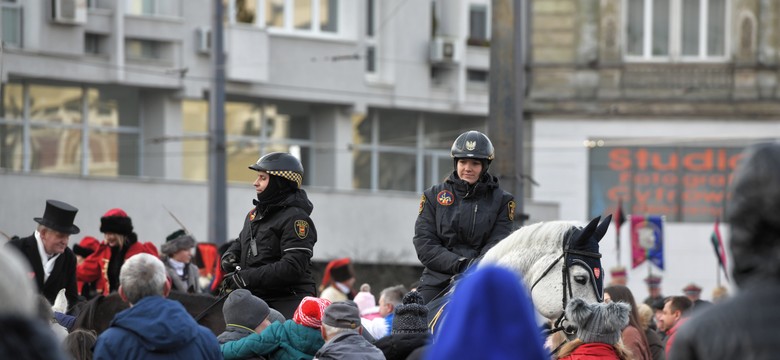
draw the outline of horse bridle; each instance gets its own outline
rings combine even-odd
[[[569,256],[573,254],[583,256],[597,258],[601,258],[601,254],[593,252],[570,249],[569,246],[572,239],[571,233],[563,243],[563,252],[542,272],[541,276],[534,281],[528,293],[532,293],[534,288],[554,267],[557,263],[563,259],[562,274],[562,282],[563,286],[562,297],[562,311],[560,316],[554,323],[552,328],[544,332],[545,337],[549,336],[557,332],[562,331],[568,335],[574,335],[574,328],[563,325],[566,321],[565,310],[569,298],[573,297],[573,293],[569,276]],[[557,348],[552,352],[557,352]]]

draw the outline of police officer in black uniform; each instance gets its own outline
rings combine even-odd
[[[253,184],[257,192],[257,199],[253,201],[255,208],[246,216],[243,228],[237,240],[228,249],[222,257],[221,264],[226,273],[232,273],[227,281],[229,285],[248,289],[256,296],[266,301],[268,305],[283,314],[288,319],[292,318],[295,310],[304,296],[316,296],[316,286],[311,272],[313,248],[317,238],[316,230],[310,217],[313,207],[304,190],[300,188],[304,171],[301,162],[289,153],[274,152],[263,156],[248,169],[256,171],[258,176]]]
[[[494,147],[487,136],[477,131],[469,131],[459,135],[451,147],[451,155],[454,160],[455,171],[442,183],[427,189],[422,197],[415,226],[414,245],[419,259],[425,267],[422,274],[418,290],[427,304],[447,287],[453,276],[462,273],[472,263],[499,241],[508,236],[513,229],[515,202],[513,196],[499,187],[497,178],[488,173],[489,166],[494,157]]]

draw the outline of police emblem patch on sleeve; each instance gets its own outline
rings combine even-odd
[[[426,199],[425,195],[422,195],[419,207],[418,214],[418,215],[422,213]]]
[[[514,221],[516,204],[514,200],[512,200],[507,204],[508,210],[508,217],[510,221]]]
[[[300,239],[304,239],[307,237],[309,230],[309,225],[307,221],[305,220],[296,220],[294,224],[294,229],[295,227],[296,234]]]

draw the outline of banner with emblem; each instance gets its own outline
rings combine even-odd
[[[659,215],[650,215],[646,216],[638,215],[630,215],[631,228],[632,268],[636,268],[645,261],[648,260],[662,270],[664,269],[663,246],[663,217]]]

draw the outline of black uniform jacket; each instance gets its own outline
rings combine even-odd
[[[421,284],[440,287],[454,275],[458,273],[459,259],[463,258],[470,259],[478,258],[494,245],[509,235],[513,229],[513,222],[515,205],[513,196],[499,188],[498,179],[487,173],[470,190],[467,182],[458,178],[454,172],[445,181],[426,190],[421,200],[418,217],[415,226],[414,245],[419,259],[425,267],[421,279]]]
[[[264,213],[260,213],[256,207],[246,216],[243,228],[237,241],[232,244],[225,254],[233,252],[237,257],[242,270],[239,275],[246,281],[248,290],[262,299],[269,300],[297,295],[316,296],[316,287],[311,271],[311,259],[313,255],[313,248],[317,238],[316,230],[310,217],[313,207],[305,192],[300,189],[291,193],[275,205],[269,205]]]
[[[76,257],[70,248],[66,248],[64,252],[55,261],[54,266],[47,281],[44,284],[44,271],[40,257],[36,239],[34,235],[28,237],[13,239],[8,244],[17,248],[27,260],[35,274],[34,277],[39,291],[53,304],[58,293],[62,288],[66,289],[65,293],[70,307],[76,304],[78,299],[76,280]]]

